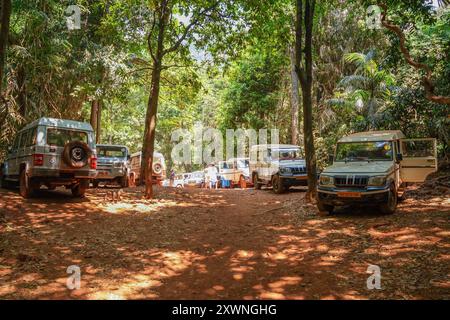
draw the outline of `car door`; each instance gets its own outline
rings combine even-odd
[[[19,133],[16,137],[14,141],[11,149],[8,155],[6,162],[6,174],[10,176],[18,175],[18,169],[17,165],[18,161],[18,149],[21,136],[22,133]]]
[[[437,162],[436,139],[430,138],[425,138],[421,139],[400,139],[400,148],[402,156],[402,160],[400,162],[400,175],[402,182],[423,182],[429,174],[437,171]]]

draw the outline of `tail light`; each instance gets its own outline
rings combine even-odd
[[[90,162],[90,168],[93,169],[97,169],[97,158],[93,156],[92,155]]]
[[[44,155],[42,154],[33,154],[33,162],[34,166],[42,166],[44,163]]]

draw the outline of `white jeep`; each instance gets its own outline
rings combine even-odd
[[[219,161],[218,166],[219,172],[219,176],[226,180],[230,180],[233,185],[239,185],[240,188],[246,188],[249,181],[249,158],[232,158],[226,161]]]
[[[255,189],[260,189],[262,185],[272,186],[275,193],[279,194],[287,191],[292,186],[307,186],[307,176],[305,160],[303,159],[300,147],[295,145],[275,144],[263,144],[261,145],[255,145],[250,148],[250,172]]]
[[[25,198],[32,197],[43,185],[52,190],[59,186],[64,186],[72,191],[74,197],[83,197],[89,186],[89,181],[96,176],[97,163],[94,134],[91,124],[71,120],[48,118],[41,118],[27,125],[21,130],[17,134],[13,144],[10,148],[4,163],[0,167],[0,187],[7,187],[19,184],[20,195]]]
[[[321,173],[318,188],[318,209],[322,212],[331,213],[336,206],[351,205],[377,205],[383,213],[389,214],[395,211],[398,199],[402,198],[408,183],[423,182],[428,175],[437,170],[436,140],[431,138],[419,139],[406,139],[404,134],[400,131],[369,131],[349,135],[339,140],[336,147],[333,164],[327,168]]]

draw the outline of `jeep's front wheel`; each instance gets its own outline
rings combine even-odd
[[[282,180],[278,174],[272,177],[272,184],[273,190],[276,194],[280,194],[286,192],[287,188],[284,185]]]
[[[391,185],[389,190],[387,202],[380,205],[380,209],[383,214],[392,214],[395,212],[398,201],[398,196],[397,191],[393,183]]]
[[[328,215],[332,214],[333,210],[334,210],[334,206],[325,204],[319,200],[317,200],[317,206],[320,213],[320,214],[324,215]]]
[[[34,192],[37,188],[35,184],[26,174],[26,170],[22,170],[20,173],[19,186],[19,194],[24,198],[29,198],[33,196]]]
[[[87,179],[81,179],[78,184],[71,188],[72,194],[75,197],[80,197],[80,198],[85,196],[86,191],[89,187],[89,180]]]
[[[256,172],[252,174],[252,180],[254,185],[254,189],[259,190],[261,189],[262,185],[262,184],[258,182],[258,176]]]

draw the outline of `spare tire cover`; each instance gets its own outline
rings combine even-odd
[[[162,173],[162,165],[158,162],[157,162],[153,164],[153,169],[154,173],[158,175]]]
[[[64,163],[70,167],[75,168],[80,168],[86,166],[92,154],[92,151],[86,143],[79,141],[74,141],[66,144],[64,148],[62,156]]]

